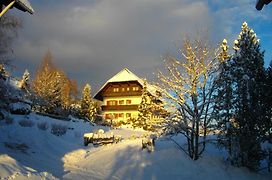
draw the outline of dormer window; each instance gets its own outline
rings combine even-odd
[[[139,87],[137,86],[136,86],[131,89],[134,91],[139,91]]]
[[[119,88],[113,88],[113,92],[119,92]]]

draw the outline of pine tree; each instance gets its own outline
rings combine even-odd
[[[92,122],[94,121],[95,116],[97,113],[97,109],[95,104],[91,96],[91,86],[88,84],[87,83],[84,87],[82,94],[81,107],[81,116],[87,119]]]
[[[7,74],[5,68],[3,64],[0,64],[0,107],[5,106],[7,105],[5,105],[9,100],[9,96],[7,84],[5,83],[7,76]]]
[[[217,129],[219,130],[219,134],[218,139],[221,145],[225,146],[228,150],[228,151],[231,157],[232,155],[232,147],[231,143],[232,139],[232,124],[231,126],[232,110],[231,108],[232,104],[232,89],[231,84],[232,80],[230,76],[230,65],[229,67],[230,56],[228,55],[228,51],[227,40],[224,39],[221,48],[222,51],[219,56],[220,63],[219,68],[219,73],[218,78],[216,81],[216,88],[217,90],[215,96],[214,94],[215,103],[213,115],[217,122]]]
[[[266,71],[266,77],[265,92],[263,96],[263,100],[265,103],[264,107],[266,110],[266,116],[265,116],[267,119],[263,125],[263,134],[266,135],[268,134],[268,139],[272,144],[272,61],[271,61],[269,66]],[[267,137],[266,137],[263,139],[267,139]]]
[[[30,75],[27,69],[26,69],[22,77],[22,80],[20,82],[20,88],[23,89],[27,90],[29,87],[29,83]]]
[[[248,27],[247,23],[243,23],[241,32],[235,42],[234,48],[235,52],[232,58],[228,61],[226,63],[221,74],[221,87],[218,92],[219,99],[222,98],[220,102],[224,104],[219,110],[221,113],[218,118],[228,125],[226,131],[228,133],[230,160],[231,158],[233,164],[247,167],[251,170],[257,170],[261,159],[261,149],[260,145],[261,139],[261,133],[260,129],[265,120],[264,115],[265,113],[264,104],[262,100],[262,96],[264,92],[264,85],[265,73],[263,65],[264,65],[264,58],[263,60],[264,53],[260,49],[260,44],[253,30]]]
[[[151,128],[149,122],[151,118],[152,113],[151,110],[151,99],[147,90],[147,83],[145,79],[144,81],[143,87],[142,91],[141,102],[138,107],[138,116],[136,120],[133,124],[133,127],[137,127],[141,128],[141,127],[147,130]]]

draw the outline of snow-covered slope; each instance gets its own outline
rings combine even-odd
[[[126,139],[119,143],[101,147],[83,146],[83,133],[91,131],[102,127],[91,126],[87,123],[74,119],[71,121],[62,121],[34,114],[26,116],[11,116],[14,120],[12,124],[8,125],[2,122],[0,124],[0,179],[102,179],[218,179],[222,180],[229,179],[270,179],[270,174],[263,174],[263,175],[251,173],[245,169],[232,167],[224,162],[223,157],[223,152],[217,149],[213,145],[209,145],[203,158],[197,161],[192,161],[169,140],[164,138],[159,139],[156,143],[155,151],[151,153],[141,149],[141,139],[130,139],[130,135],[139,136],[145,132],[121,129],[110,130],[104,127],[104,131],[113,131],[114,134],[120,134]],[[66,135],[61,136],[55,136],[50,131],[51,124],[60,124],[68,127]],[[35,124],[31,127],[23,127],[18,123],[23,120],[31,120]],[[45,121],[49,127],[47,130],[42,130],[36,126]]]

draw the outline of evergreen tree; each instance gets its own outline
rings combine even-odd
[[[272,61],[271,61],[269,66],[266,71],[266,77],[265,92],[263,96],[263,97],[265,104],[264,108],[266,108],[266,117],[267,119],[264,124],[263,130],[263,134],[266,135],[268,134],[268,139],[272,144]],[[265,139],[267,139],[266,137]]]
[[[264,53],[260,49],[260,44],[253,30],[248,27],[247,23],[243,23],[241,32],[235,42],[234,48],[235,52],[232,58],[224,64],[222,64],[223,68],[221,75],[222,79],[217,98],[221,104],[221,108],[216,109],[222,113],[217,117],[226,124],[226,131],[228,135],[230,159],[231,159],[233,164],[247,167],[251,170],[257,170],[262,157],[260,144],[261,140],[261,127],[265,120],[265,111],[263,99],[265,74],[264,67],[264,58],[263,60]]]
[[[5,68],[3,64],[0,64],[0,108],[6,106],[6,104],[9,100],[9,96],[8,89],[6,82],[7,74]]]
[[[145,79],[144,82],[142,91],[141,102],[138,107],[138,115],[137,119],[133,122],[133,127],[141,127],[147,130],[150,128],[149,123],[152,114],[151,109],[151,99],[147,90],[147,83]]]
[[[216,84],[217,90],[214,96],[215,102],[214,110],[213,115],[217,122],[217,128],[219,131],[219,139],[220,145],[221,145],[225,146],[228,150],[230,156],[232,156],[232,148],[231,144],[232,134],[231,120],[232,116],[232,110],[231,108],[233,99],[232,96],[232,89],[231,84],[232,80],[230,74],[230,64],[229,66],[230,57],[228,54],[228,49],[227,40],[224,39],[221,48],[222,51],[219,56],[220,63],[219,68],[219,73],[217,81],[216,79]]]
[[[94,121],[95,116],[97,113],[97,109],[95,104],[91,96],[91,86],[88,84],[87,83],[84,87],[82,94],[81,107],[81,113],[80,111],[81,116],[87,119],[92,122]]]
[[[30,75],[27,69],[26,69],[22,77],[22,80],[20,82],[20,88],[23,89],[27,90],[29,87],[29,83]]]

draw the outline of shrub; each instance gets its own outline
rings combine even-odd
[[[20,122],[19,120],[19,125],[23,127],[30,127],[34,126],[34,122],[30,120],[21,120]]]
[[[40,130],[44,130],[44,131],[48,129],[49,127],[47,123],[48,122],[40,122],[42,123],[38,123],[37,126]]]
[[[14,103],[10,104],[10,112],[13,114],[17,114],[26,115],[30,113],[31,111],[31,106],[25,103],[21,102],[16,102],[18,103]]]
[[[103,120],[102,116],[96,115],[94,119],[94,123],[97,123],[98,124],[102,122]]]
[[[66,134],[67,128],[67,126],[58,124],[52,124],[51,127],[51,133],[57,136],[60,136]]]

